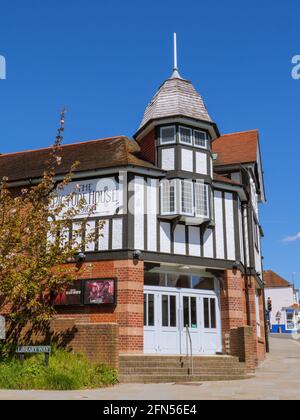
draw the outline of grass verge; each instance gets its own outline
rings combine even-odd
[[[117,374],[115,370],[102,365],[98,365],[92,364],[84,355],[69,353],[63,350],[58,350],[54,349],[50,356],[48,368],[44,366],[44,355],[36,355],[26,358],[23,364],[16,358],[8,358],[0,361],[0,388],[5,389],[28,390],[68,390],[91,389],[99,388],[113,385],[117,383]]]

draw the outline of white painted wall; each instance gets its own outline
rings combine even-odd
[[[133,181],[134,203],[134,247],[140,250],[144,250],[144,214],[145,210],[144,205],[144,199],[145,187],[144,178],[140,177],[135,177]]]
[[[158,223],[157,219],[159,198],[158,181],[155,179],[148,179],[147,186],[147,247],[148,251],[153,251],[153,252],[157,251],[157,223]]]
[[[207,155],[204,153],[200,152],[196,152],[196,173],[201,174],[207,175],[208,174],[207,161]]]
[[[112,220],[112,249],[122,249],[123,247],[123,240],[122,242],[123,234],[123,219],[121,218],[117,218]]]
[[[186,245],[185,226],[183,225],[177,225],[174,231],[174,253],[177,254],[185,255],[186,253]]]
[[[160,224],[160,252],[169,253],[171,252],[171,227],[170,223],[162,222]]]
[[[181,158],[182,162],[181,166],[183,171],[193,172],[193,152],[194,151],[183,148],[181,152]]]
[[[267,301],[270,296],[272,303],[272,310],[270,320],[271,318],[271,324],[277,324],[276,317],[277,312],[280,311],[282,315],[281,316],[281,324],[285,323],[285,314],[282,308],[286,308],[291,306],[294,304],[293,293],[293,287],[265,288],[265,292],[266,304],[267,306]]]
[[[224,259],[225,255],[224,250],[224,240],[223,219],[223,207],[222,192],[220,191],[215,191],[214,194],[215,219],[216,244],[216,250],[217,258],[222,259]]]
[[[175,168],[175,149],[173,148],[169,148],[165,149],[162,149],[162,169],[167,171],[176,169]]]
[[[209,258],[213,258],[213,233],[212,229],[206,229],[203,240],[204,256],[205,257]]]
[[[200,228],[196,227],[190,227],[188,228],[189,232],[189,255],[192,256],[196,256],[200,257],[201,256],[200,239]]]
[[[226,224],[226,228],[227,250],[227,259],[231,260],[235,260],[236,259],[235,250],[235,240],[234,221],[233,200],[233,194],[231,193],[225,193],[225,204]]]

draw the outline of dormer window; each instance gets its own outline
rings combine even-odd
[[[190,180],[184,180],[174,179],[172,180],[163,180],[161,183],[161,215],[168,216],[179,215],[204,219],[209,219],[210,214],[209,207],[209,186],[203,182],[194,182]]]
[[[203,148],[207,148],[207,142],[208,138],[207,137],[207,133],[203,131],[198,130],[194,130],[194,143],[195,147]]]
[[[189,128],[184,127],[180,127],[179,131],[180,137],[180,143],[186,144],[188,145],[192,145],[192,130]]]
[[[160,143],[163,144],[168,144],[175,143],[176,139],[176,127],[174,126],[168,126],[164,127],[161,127],[160,132]]]

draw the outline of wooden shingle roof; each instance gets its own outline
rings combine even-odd
[[[139,157],[140,147],[135,141],[131,140],[124,136],[116,137],[64,145],[61,148],[60,155],[62,158],[61,164],[56,169],[56,175],[68,173],[73,163],[78,161],[79,165],[76,172],[91,171],[106,168],[130,165],[149,168],[155,168],[153,164],[144,160]],[[32,179],[40,177],[46,168],[52,149],[52,147],[41,149],[0,155],[0,179],[7,176],[10,182],[15,181]]]
[[[155,95],[147,107],[145,111],[144,117],[140,125],[139,130],[145,126],[149,122],[156,119],[175,116],[183,116],[205,121],[212,122],[211,118],[208,113],[202,98],[190,82],[179,77],[172,77],[166,80]]]

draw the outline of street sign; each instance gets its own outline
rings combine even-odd
[[[51,346],[18,346],[16,352],[18,354],[30,354],[47,353],[51,353]]]

